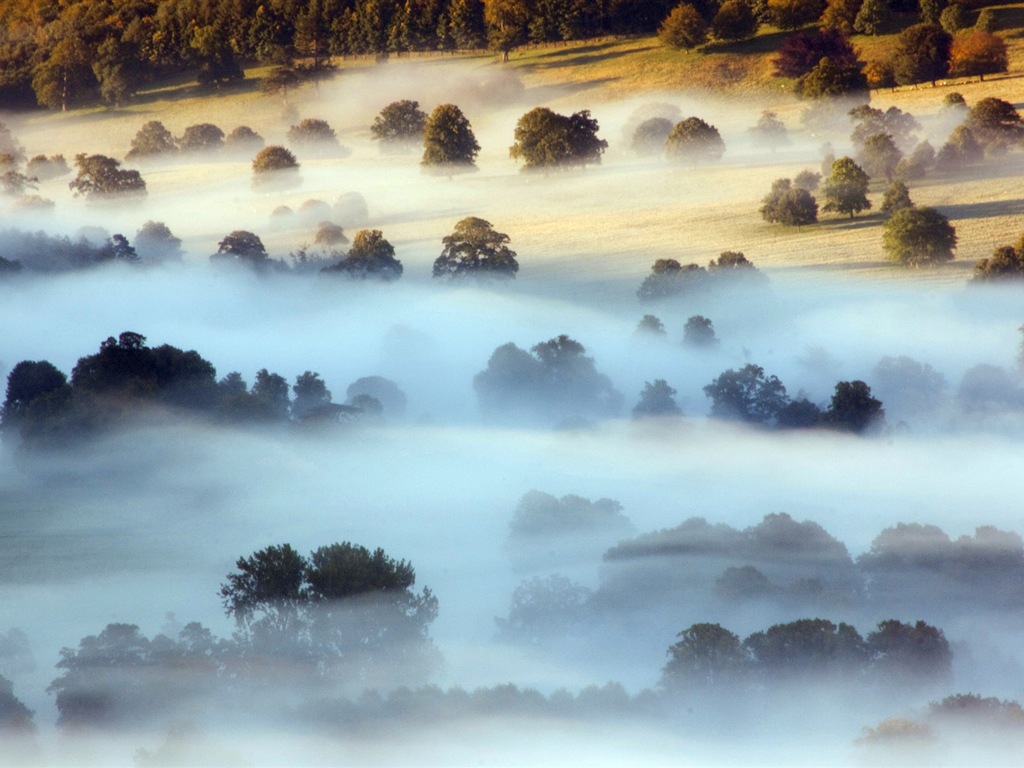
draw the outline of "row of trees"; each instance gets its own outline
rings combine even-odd
[[[64,109],[99,97],[109,104],[124,104],[141,87],[159,77],[193,70],[201,83],[216,84],[243,78],[243,61],[290,65],[296,61],[315,72],[327,65],[331,56],[481,49],[487,47],[506,53],[523,44],[581,39],[612,33],[653,33],[671,7],[671,0],[614,0],[596,5],[578,0],[551,0],[541,3],[512,0],[317,0],[309,4],[261,3],[251,0],[147,0],[131,3],[78,1],[53,7],[37,0],[24,3],[7,0],[0,6],[0,96],[6,104],[36,102],[47,107]]]
[[[80,358],[69,377],[47,361],[21,361],[8,374],[6,396],[0,416],[3,434],[30,448],[54,448],[67,446],[137,420],[159,410],[169,410],[185,417],[214,419],[231,423],[266,424],[280,423],[327,424],[378,416],[384,411],[381,400],[373,395],[382,387],[373,377],[357,381],[348,391],[348,404],[336,404],[319,374],[308,371],[298,376],[291,388],[282,376],[261,368],[250,389],[237,371],[217,380],[214,366],[194,351],[185,351],[166,344],[154,348],[147,346],[145,336],[126,331],[101,343],[98,353]]]

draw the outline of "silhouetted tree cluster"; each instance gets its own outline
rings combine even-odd
[[[511,342],[497,348],[489,359],[486,369],[475,376],[473,382],[481,408],[492,415],[514,415],[526,413],[558,421],[612,417],[617,414],[622,404],[622,395],[614,389],[609,378],[597,371],[594,359],[586,355],[585,346],[565,335],[535,344],[528,353]]]
[[[684,265],[674,259],[657,259],[651,269],[651,274],[646,277],[637,292],[638,297],[642,302],[658,300],[697,292],[722,289],[738,285],[756,286],[764,284],[765,278],[741,252],[726,251],[721,253],[718,259],[712,259],[706,269],[694,263]]]
[[[96,354],[80,357],[69,378],[47,361],[21,361],[10,372],[0,425],[5,436],[17,439],[27,448],[58,448],[124,426],[157,410],[172,411],[180,416],[243,423],[333,423],[350,421],[381,408],[372,397],[365,403],[345,405],[332,403],[331,394],[317,374],[307,371],[295,380],[293,401],[285,378],[261,368],[251,389],[237,372],[217,381],[214,366],[194,351],[185,351],[166,344],[153,348],[147,346],[145,337],[131,331],[104,340]]]
[[[114,262],[137,264],[142,257],[148,261],[153,252],[147,250],[145,256],[140,256],[123,235],[116,234],[96,244],[81,236],[75,239],[62,235],[49,235],[42,232],[28,232],[12,229],[0,230],[0,239],[3,255],[0,259],[0,278],[21,272],[56,273],[89,268]],[[4,263],[9,266],[5,273]]]
[[[948,681],[951,672],[952,652],[941,630],[920,620],[911,625],[892,619],[879,622],[878,628],[863,638],[852,625],[816,618],[778,624],[750,635],[744,640],[717,624],[695,624],[679,634],[679,641],[667,649],[670,659],[663,670],[660,685],[666,690],[700,696],[715,690],[739,693],[739,689],[794,680],[814,681],[822,685],[831,685],[836,682],[861,683],[871,680],[891,686],[904,686],[910,683],[935,685]]]

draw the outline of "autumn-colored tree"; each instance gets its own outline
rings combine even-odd
[[[707,38],[709,25],[700,13],[692,4],[684,2],[675,7],[659,28],[658,37],[664,44],[677,49],[693,49],[706,42]]]
[[[954,77],[963,77],[978,76],[983,81],[985,75],[999,73],[1007,71],[1008,63],[1007,48],[1005,42],[998,36],[988,32],[973,30],[957,36],[953,39],[950,64],[950,75]]]

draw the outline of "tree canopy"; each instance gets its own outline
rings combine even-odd
[[[725,152],[725,145],[716,127],[697,117],[689,117],[675,125],[666,140],[666,153],[669,158],[694,164],[704,161],[718,161]]]
[[[68,185],[76,196],[82,195],[90,200],[140,198],[146,195],[146,184],[137,170],[121,169],[119,161],[103,155],[95,154],[91,155],[79,154],[75,158],[77,175]]]
[[[380,143],[384,151],[398,151],[422,145],[427,118],[427,114],[419,108],[419,102],[414,100],[400,100],[387,104],[375,118],[371,128],[372,138]]]
[[[514,134],[515,142],[509,149],[510,158],[524,161],[522,170],[550,169],[561,167],[582,167],[588,164],[599,164],[603,153],[608,146],[606,141],[597,137],[598,121],[590,116],[590,111],[584,110],[567,116],[559,114],[545,107],[537,107],[523,115],[517,123]]]
[[[443,251],[433,264],[433,277],[454,279],[467,277],[486,278],[514,278],[519,268],[515,252],[508,248],[510,239],[507,234],[495,231],[489,221],[476,217],[467,217],[457,223],[453,232],[442,239]]]
[[[423,135],[424,151],[421,163],[427,170],[433,169],[441,173],[463,172],[475,169],[475,159],[480,149],[468,120],[459,108],[452,104],[442,104],[435,108],[426,121]]]
[[[829,177],[824,181],[823,190],[826,200],[824,210],[847,214],[852,218],[858,212],[871,208],[871,204],[866,195],[868,188],[869,178],[866,172],[849,157],[842,157],[833,162]]]
[[[926,266],[952,260],[957,241],[956,231],[947,218],[933,207],[912,207],[895,211],[883,225],[883,247],[889,260],[901,266]]]

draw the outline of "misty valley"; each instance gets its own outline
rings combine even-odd
[[[0,369],[6,380],[0,438],[0,765],[895,764],[1012,764],[1024,744],[1024,528],[1017,486],[1024,455],[1024,346],[1019,283],[994,278],[1021,261],[1019,222],[956,202],[959,186],[1007,191],[1021,167],[1019,154],[959,156],[943,149],[969,112],[930,94],[913,115],[849,104],[818,110],[677,94],[589,103],[592,92],[525,85],[495,64],[388,62],[252,101],[249,112],[211,111],[222,128],[159,110],[46,120],[12,115],[0,141],[12,158],[0,231]],[[935,206],[939,253],[906,256],[894,219]],[[886,121],[901,145],[885,164],[865,136]],[[549,134],[565,138],[566,154],[548,166],[537,146]],[[839,190],[857,167],[864,188]]]

